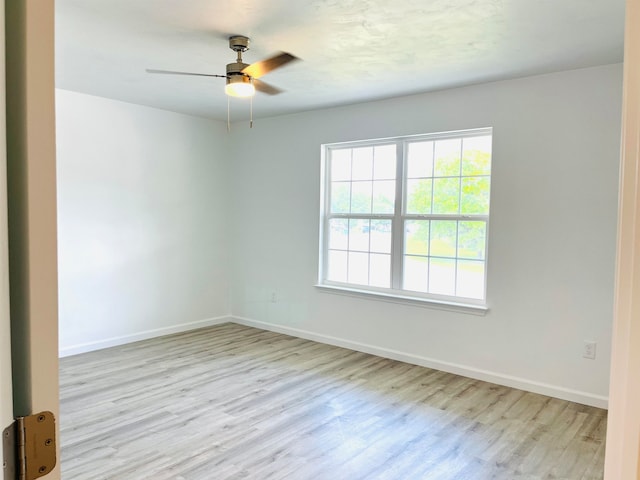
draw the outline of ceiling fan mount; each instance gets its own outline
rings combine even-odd
[[[240,52],[242,53],[249,50],[249,46],[250,40],[248,37],[240,35],[233,35],[228,38],[229,42],[229,48],[236,52]]]

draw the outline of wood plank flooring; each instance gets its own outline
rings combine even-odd
[[[602,479],[607,411],[301,339],[233,324],[223,325],[61,359],[61,459],[63,480],[151,479],[198,480],[248,479],[253,480],[367,480]]]

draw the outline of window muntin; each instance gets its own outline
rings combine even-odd
[[[331,145],[325,145],[325,198],[320,273],[320,284],[412,296],[479,304],[485,300],[487,236],[488,232],[492,129],[478,130]]]

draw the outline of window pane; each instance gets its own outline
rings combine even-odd
[[[321,268],[326,268],[327,280],[360,286],[364,289],[387,289],[393,295],[398,288],[425,298],[443,296],[483,300],[486,286],[486,258],[489,208],[490,204],[492,137],[489,128],[474,131],[374,140],[358,143],[356,147],[339,144],[327,146],[325,170],[330,177],[324,181],[329,207],[324,220],[327,230]],[[398,170],[402,171],[404,178],[397,178]]]
[[[407,200],[406,213],[411,214],[431,214],[432,190],[432,179],[422,179],[420,180],[407,180]]]
[[[489,200],[490,182],[488,177],[468,177],[466,178],[462,178],[462,187],[461,210],[462,214],[489,214]]]
[[[456,253],[456,239],[457,221],[431,221],[430,254],[431,256],[455,257]]]
[[[361,220],[351,219],[349,222],[349,250],[353,251],[354,250],[365,252],[369,252],[369,235],[370,225],[369,220]]]
[[[344,180],[351,180],[351,149],[342,149],[334,150],[330,150],[331,160],[331,181]]]
[[[476,259],[481,260],[485,258],[486,230],[486,222],[460,221],[458,225],[458,250],[457,254],[459,258]]]
[[[429,293],[448,295],[455,295],[455,285],[456,269],[455,267],[456,261],[452,259],[448,259],[430,258],[429,263]]]
[[[410,220],[405,222],[405,254],[412,255],[428,255],[429,237],[429,220]]]
[[[403,289],[420,292],[428,292],[428,258],[422,257],[404,256],[404,264]]]
[[[483,261],[459,261],[457,268],[457,282],[456,295],[464,297],[479,299],[484,298],[485,265]]]
[[[437,140],[435,144],[434,176],[438,177],[447,176],[460,176],[461,147],[462,143],[460,138],[455,139]]]
[[[331,249],[348,250],[348,219],[331,219],[329,223],[329,248]]]
[[[368,279],[369,275],[368,268],[368,253],[348,252],[348,282],[351,283],[364,285],[368,285]]]
[[[371,213],[372,203],[372,181],[358,181],[351,183],[352,187],[351,202],[351,213]]]
[[[427,142],[413,142],[408,144],[407,171],[407,178],[412,178],[429,177],[433,176],[433,144],[432,140]]]
[[[381,181],[373,181],[373,213],[380,214],[393,214],[395,206],[395,187],[396,189],[395,181]]]
[[[369,283],[370,285],[384,288],[389,288],[390,286],[391,270],[390,255],[376,254],[370,254],[370,274]]]
[[[331,281],[342,282],[347,282],[347,252],[341,251],[335,251],[329,250],[328,255],[328,266],[327,279]]]
[[[351,182],[331,182],[331,204],[330,208],[332,213],[349,213],[351,198]]]
[[[370,233],[370,252],[387,253],[391,253],[391,242],[392,234],[391,230],[392,224],[391,220],[371,220]]]
[[[354,148],[352,151],[352,180],[371,180],[373,177],[373,147],[365,147],[361,148]]]
[[[374,179],[396,179],[396,144],[392,145],[376,146],[374,150]]]
[[[433,209],[433,213],[446,214],[459,214],[460,182],[459,178],[434,178]]]
[[[463,149],[462,176],[475,175],[489,175],[491,166],[491,143],[492,139],[491,136],[482,136],[478,137],[469,137],[463,139]]]

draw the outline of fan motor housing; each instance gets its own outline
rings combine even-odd
[[[242,73],[243,69],[249,66],[250,65],[245,63],[239,62],[234,62],[226,65],[226,72],[228,76],[233,75],[246,75]]]

